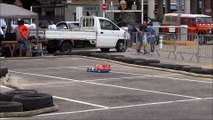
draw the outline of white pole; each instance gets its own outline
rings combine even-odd
[[[33,12],[33,8],[34,7],[30,6],[30,11]],[[32,23],[32,19],[30,19],[30,23]]]
[[[190,0],[185,0],[184,3],[184,11],[186,14],[190,14]]]
[[[152,19],[154,19],[154,17],[155,17],[153,12],[155,8],[155,0],[148,0],[148,17]],[[150,20],[151,19],[147,20],[150,21]]]
[[[103,11],[103,16],[105,19],[105,11]],[[105,0],[103,0],[103,5],[105,2]]]
[[[143,23],[144,19],[144,12],[143,14],[144,10],[143,11],[144,8],[144,3],[143,5],[144,1],[145,0],[141,0],[141,23]]]

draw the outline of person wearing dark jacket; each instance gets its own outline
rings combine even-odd
[[[139,27],[138,35],[137,46],[137,53],[138,53],[142,52],[140,51],[143,44],[144,48],[144,54],[146,54],[146,51],[147,53],[145,46],[146,48],[147,37],[147,33],[146,35],[147,29],[147,22],[145,21],[144,20],[143,25],[142,23]]]

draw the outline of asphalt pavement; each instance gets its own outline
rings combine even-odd
[[[213,99],[212,95],[213,87],[213,79],[195,77],[191,76],[168,72],[158,70],[148,69],[137,67],[133,67],[126,65],[117,64],[103,59],[90,59],[73,56],[67,57],[56,57],[58,58],[51,57],[32,59],[8,59],[2,62],[2,66],[7,66],[11,75],[11,83],[25,89],[34,89],[44,93],[50,93],[54,98],[54,103],[60,106],[59,111],[25,118],[9,118],[10,119],[19,120],[23,119],[30,120],[212,120],[213,118],[212,111],[213,113]],[[85,71],[87,68],[97,64],[110,64],[113,70],[109,73],[94,73]],[[124,56],[141,57],[145,55],[136,55],[126,52]],[[11,89],[1,85],[1,92],[10,90]],[[147,58],[153,59],[154,56],[144,56]],[[109,54],[116,54],[118,53],[112,52]],[[1,118],[2,120],[8,118]]]

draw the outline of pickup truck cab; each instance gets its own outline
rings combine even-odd
[[[119,27],[114,23],[110,20],[106,18],[93,16],[85,16],[80,19],[79,28],[75,30],[64,29],[54,30],[46,30],[44,36],[47,41],[48,41],[46,50],[50,53],[54,53],[58,50],[62,52],[71,52],[72,48],[78,48],[91,47],[100,48],[102,52],[106,52],[110,50],[111,48],[115,48],[118,52],[124,52],[126,49],[126,39],[128,38],[129,34],[129,33]]]

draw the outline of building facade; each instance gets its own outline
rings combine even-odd
[[[86,15],[88,12],[93,15],[100,16],[102,16],[103,12],[101,8],[102,0],[0,0],[0,2],[1,2],[18,5],[30,10],[30,9],[35,12],[39,14],[39,18],[41,23],[42,28],[43,27],[47,26],[47,20],[50,19],[55,20],[55,22],[61,21],[64,20],[79,20],[79,19],[82,15]],[[176,1],[180,1],[184,3],[185,13],[199,13],[206,14],[212,16],[213,16],[213,10],[212,12],[213,5],[213,1],[211,0],[134,0],[138,2],[136,2],[136,6],[138,10],[141,9],[141,1],[144,1],[144,11],[143,9],[144,20],[147,20],[148,16],[150,18],[155,18],[153,11],[158,8],[158,16],[162,17],[164,12],[170,12],[175,11],[176,8],[177,10],[177,6],[173,6],[178,2]],[[117,10],[118,8],[119,10],[119,1],[121,0],[105,0],[108,6],[108,9],[112,8],[110,5],[113,5],[113,9]],[[119,18],[121,13],[107,13],[106,16],[107,17],[113,20]],[[128,9],[131,9],[131,5],[132,5],[134,1],[130,0],[126,0]],[[132,16],[137,16],[140,20],[141,13],[133,14],[135,13],[131,14],[128,14]],[[137,21],[140,22],[142,21]]]

